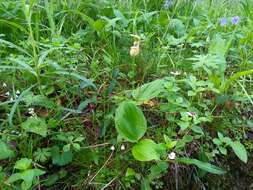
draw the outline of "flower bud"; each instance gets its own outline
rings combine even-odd
[[[140,52],[140,48],[139,41],[135,41],[134,44],[130,49],[130,56],[134,57],[138,55]]]
[[[121,145],[121,149],[122,151],[125,150],[125,145],[123,145],[125,144]]]
[[[110,149],[113,151],[115,150],[115,146],[113,144],[113,147],[112,145]]]
[[[175,152],[172,152],[168,154],[168,158],[171,160],[173,160],[177,157],[176,156]]]

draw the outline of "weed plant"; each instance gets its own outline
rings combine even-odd
[[[253,189],[253,142],[253,0],[247,0],[14,0],[0,0],[0,189],[6,190],[51,189],[139,189],[143,190],[158,189]]]

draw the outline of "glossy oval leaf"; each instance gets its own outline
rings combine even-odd
[[[186,158],[182,157],[184,158],[178,158],[177,161],[185,164],[191,164],[195,165],[201,169],[210,173],[216,174],[220,175],[225,173],[225,171],[218,167],[206,162],[202,162],[202,161],[196,159]]]
[[[158,160],[160,159],[159,146],[159,145],[155,143],[155,142],[150,139],[144,139],[137,143],[132,149],[132,153],[135,159],[139,161],[145,161]]]
[[[145,134],[147,127],[147,122],[145,117],[140,108],[139,108],[134,104],[130,102],[124,102],[119,105],[119,106],[116,111],[115,120],[115,124],[117,131],[121,137],[122,136],[125,139],[131,142],[136,142]]]
[[[243,144],[242,144],[238,141],[234,141],[236,142],[231,143],[231,146],[234,152],[240,160],[241,160],[245,163],[247,163],[248,158],[247,157],[247,152]]]

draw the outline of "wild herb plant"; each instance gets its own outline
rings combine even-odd
[[[249,0],[126,0],[75,0],[71,1],[51,0],[16,0],[10,1],[0,0],[0,189],[183,189],[223,189],[234,187],[238,189],[246,189],[252,187],[252,169],[253,89],[252,85],[253,63],[252,41],[253,37],[253,2]]]

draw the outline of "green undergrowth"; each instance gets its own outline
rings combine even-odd
[[[253,177],[252,173],[253,165],[252,155],[253,147],[253,54],[252,46],[253,36],[253,2],[249,0],[61,0],[16,0],[10,1],[0,0],[0,189],[8,190],[47,189],[137,189],[145,190],[156,189],[225,189],[233,187],[237,189],[247,189],[252,187]]]

